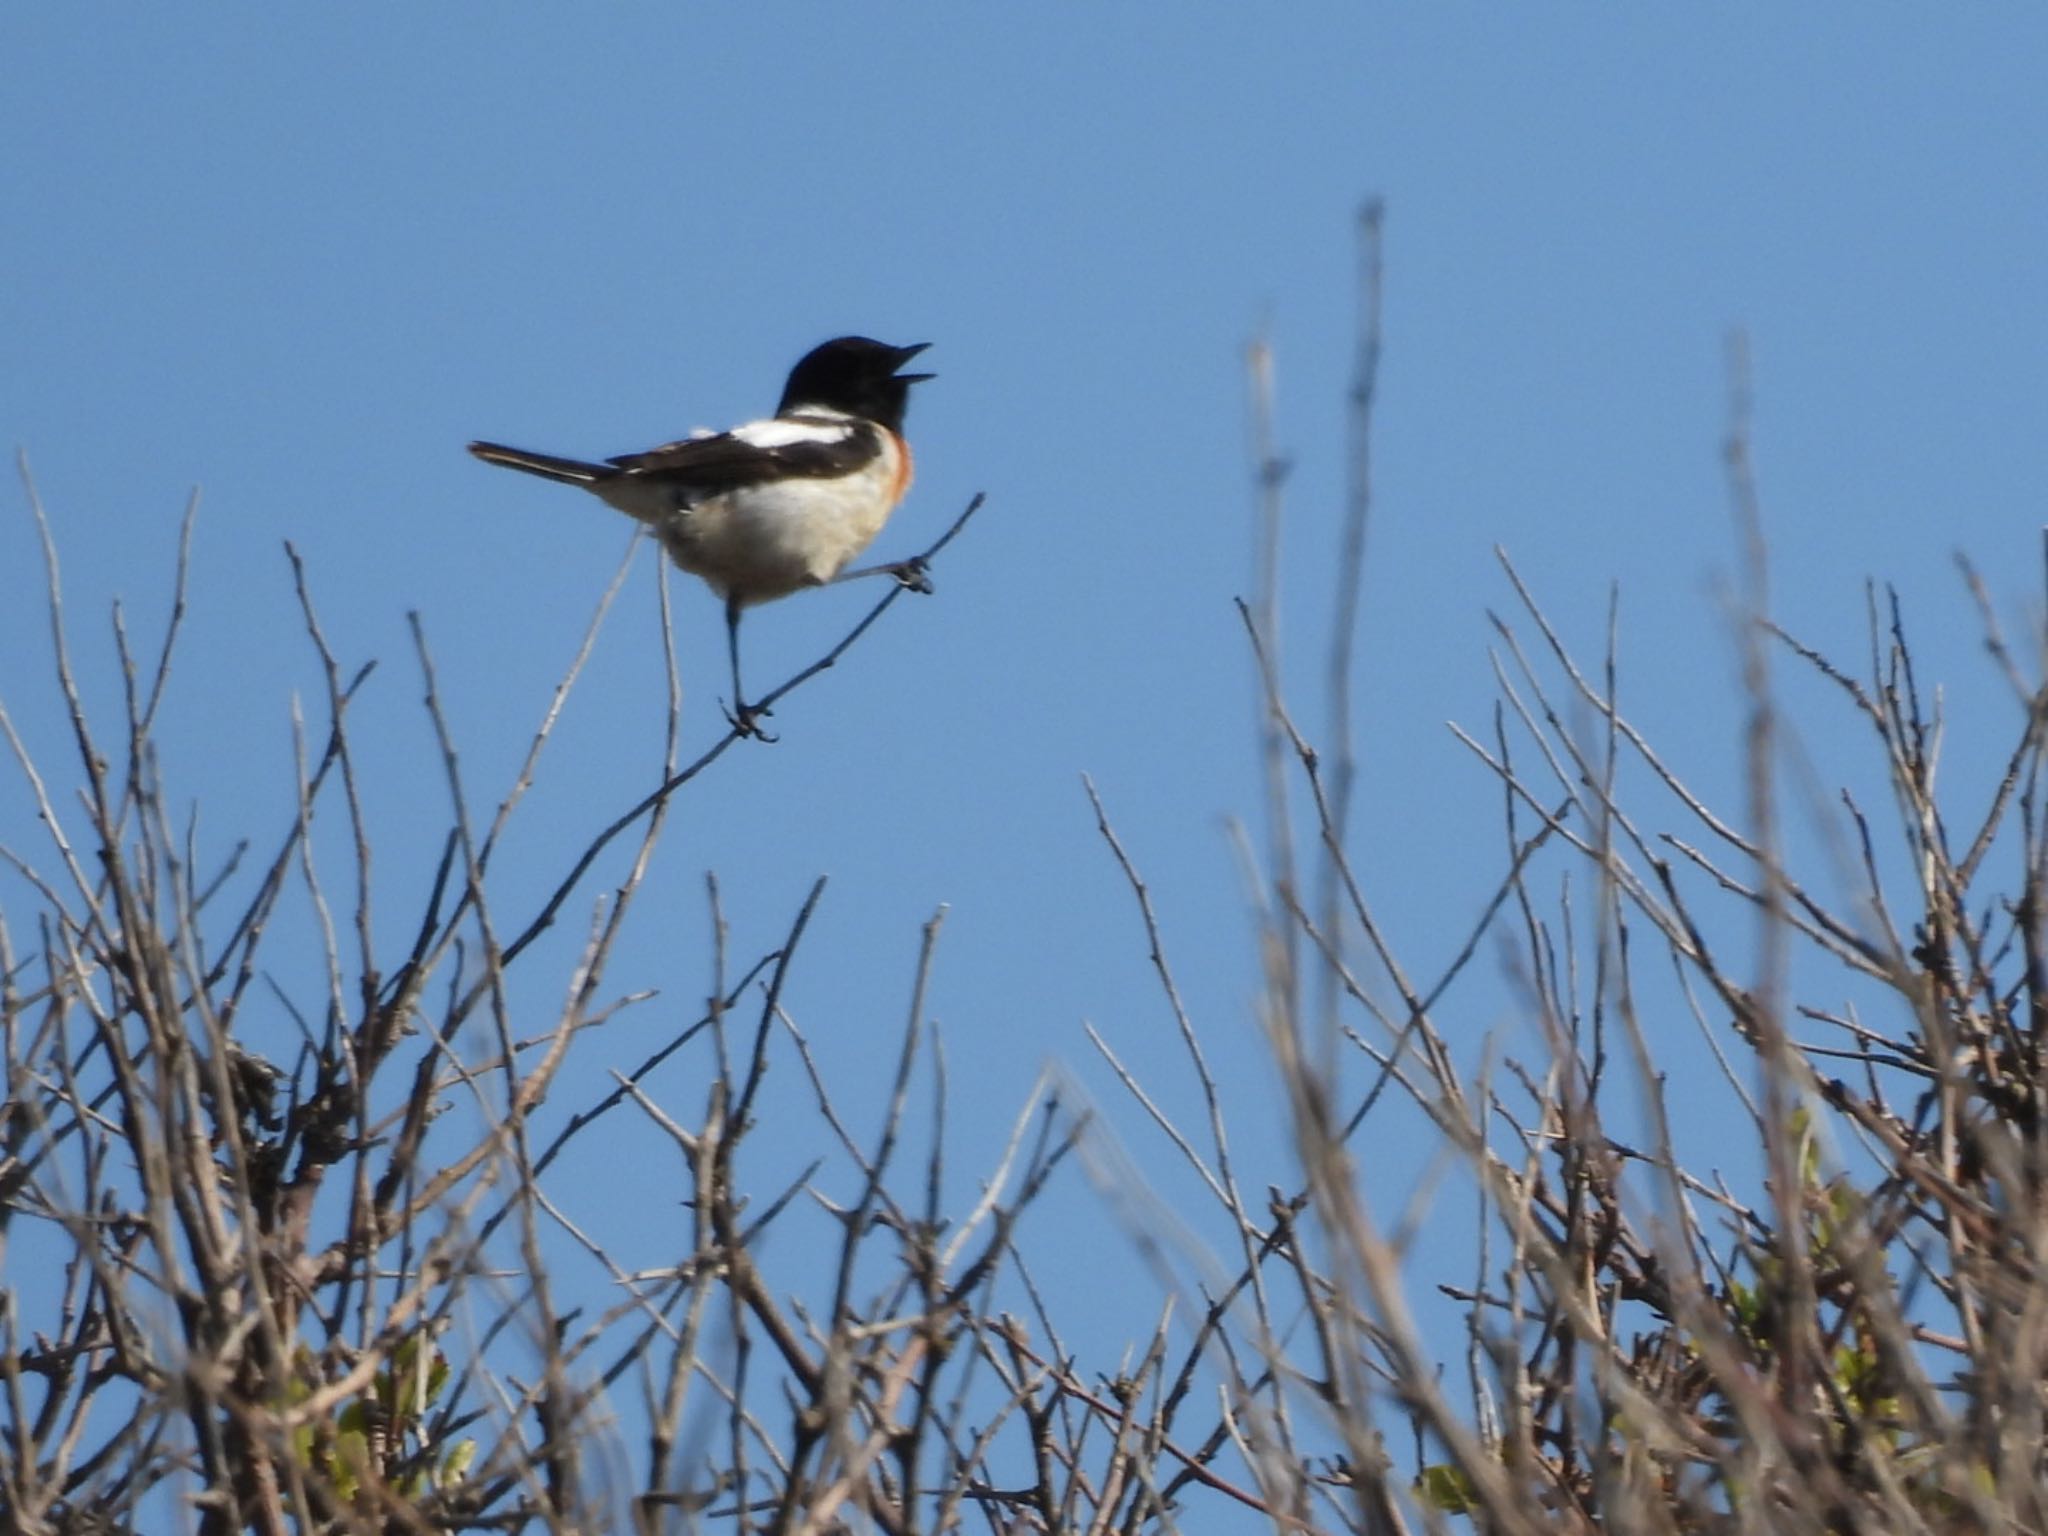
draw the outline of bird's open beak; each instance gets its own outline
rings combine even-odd
[[[897,349],[896,367],[900,368],[929,347],[930,343],[920,343]],[[922,382],[934,378],[936,374],[926,373],[895,375],[901,382],[908,383]]]

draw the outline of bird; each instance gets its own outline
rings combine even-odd
[[[732,724],[743,735],[765,736],[756,722],[766,708],[746,704],[741,682],[738,630],[744,608],[837,581],[885,573],[920,591],[930,591],[919,560],[846,570],[875,538],[910,487],[914,458],[902,431],[910,387],[935,375],[900,371],[930,343],[896,346],[850,334],[825,341],[804,355],[791,370],[775,414],[718,432],[703,432],[645,451],[592,462],[474,440],[467,449],[482,461],[585,489],[652,530],[676,566],[702,579],[724,602],[733,692]]]

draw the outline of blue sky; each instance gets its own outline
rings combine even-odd
[[[1290,458],[1287,610],[1296,688],[1313,698],[1341,498],[1355,208],[1386,198],[1386,337],[1358,702],[1363,760],[1357,858],[1417,972],[1449,957],[1500,871],[1497,793],[1443,724],[1484,725],[1491,705],[1485,613],[1510,601],[1490,551],[1504,545],[1574,641],[1596,647],[1618,583],[1627,669],[1647,728],[1716,790],[1736,784],[1734,658],[1717,592],[1734,554],[1721,462],[1730,330],[1750,338],[1756,441],[1780,616],[1820,644],[1859,657],[1865,578],[1900,583],[1938,675],[1980,687],[1973,619],[1947,561],[1967,550],[2011,614],[2037,609],[2048,406],[2048,17],[2031,9],[1266,7],[443,7],[315,13],[228,3],[194,10],[15,6],[0,17],[1,429],[28,457],[62,545],[73,612],[95,641],[109,597],[159,618],[184,498],[201,486],[191,626],[166,736],[167,765],[220,843],[282,824],[291,695],[318,695],[280,545],[296,544],[343,658],[383,660],[362,716],[387,877],[416,883],[445,812],[404,620],[422,613],[477,799],[495,802],[631,531],[591,499],[487,469],[461,452],[472,436],[571,454],[619,453],[769,409],[795,356],[840,331],[934,344],[909,422],[920,478],[876,554],[921,548],[979,490],[989,504],[916,600],[777,714],[782,743],[732,753],[678,805],[619,985],[665,996],[616,1027],[630,1061],[707,988],[703,873],[720,875],[738,953],[771,947],[816,874],[833,877],[792,1002],[833,1067],[878,1096],[925,917],[949,905],[931,1008],[948,1036],[964,1170],[980,1162],[1045,1060],[1067,1063],[1153,1159],[1080,1032],[1092,1020],[1184,1111],[1195,1105],[1122,881],[1096,839],[1079,775],[1092,773],[1157,899],[1185,988],[1233,1087],[1250,1184],[1292,1180],[1251,1010],[1256,960],[1226,821],[1257,814],[1251,673],[1230,598],[1250,589],[1253,543],[1242,350],[1262,330],[1277,348],[1280,445]],[[655,781],[663,704],[649,551],[644,551],[546,767],[519,851],[534,885]],[[0,523],[0,691],[51,760],[60,757],[24,497],[10,489]],[[784,676],[837,637],[869,594],[840,591],[760,609],[747,624],[750,676]],[[678,582],[688,740],[722,729],[718,605]],[[1482,977],[1442,1021],[1465,1049],[1514,1019],[1507,991]],[[647,1191],[619,1179],[585,1191],[598,1226],[645,1221]],[[1419,1171],[1412,1148],[1388,1142],[1372,1160],[1378,1198],[1398,1208]],[[1099,1230],[1101,1211],[1076,1183],[1042,1240]],[[30,838],[20,782],[0,778],[0,839]],[[1839,713],[1806,725],[1813,756],[1854,748]],[[1958,727],[1957,775],[2005,725]]]

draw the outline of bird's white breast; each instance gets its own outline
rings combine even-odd
[[[702,578],[722,595],[736,596],[744,603],[759,603],[831,581],[875,539],[899,500],[904,482],[905,452],[894,435],[879,431],[880,451],[857,473],[834,477],[795,477],[725,493],[651,520],[676,565]]]

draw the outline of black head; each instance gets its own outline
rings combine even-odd
[[[896,347],[856,335],[832,339],[811,350],[792,370],[777,412],[785,414],[809,406],[821,406],[876,421],[893,431],[900,431],[910,385],[933,376],[929,374],[902,374],[897,371],[929,344]]]

